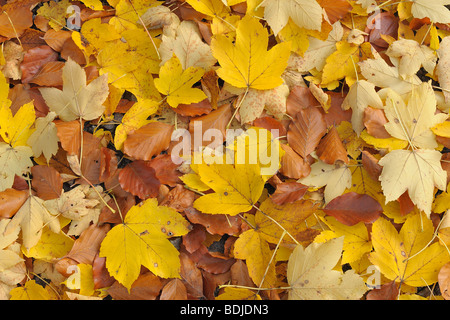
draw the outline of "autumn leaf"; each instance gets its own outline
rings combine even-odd
[[[60,225],[59,220],[54,217],[43,205],[45,201],[31,194],[22,206],[14,216],[7,228],[6,233],[12,232],[20,227],[23,239],[23,244],[28,250],[37,244],[41,236],[44,223],[54,232],[60,232]]]
[[[203,69],[199,67],[190,67],[183,71],[179,58],[174,54],[172,58],[166,61],[166,63],[160,68],[159,78],[155,79],[155,85],[159,92],[165,95],[170,106],[176,108],[181,103],[193,103],[201,101],[207,97],[200,89],[192,88],[192,85],[199,81],[204,73]]]
[[[404,150],[396,150],[392,151],[382,158],[379,163],[383,168],[380,179],[384,195],[386,196],[386,203],[399,198],[407,189],[413,203],[427,214],[428,217],[431,212],[432,202],[435,187],[441,190],[446,190],[446,173],[442,168],[440,162],[441,156],[440,152],[434,150],[418,149],[414,151]]]
[[[240,213],[249,211],[258,200],[264,187],[264,181],[260,174],[260,167],[255,164],[249,164],[245,165],[237,164],[235,166],[228,164],[202,164],[198,166],[198,173],[200,180],[215,192],[210,194],[206,194],[195,200],[194,207],[204,213],[217,214],[224,214],[235,215]]]
[[[275,36],[288,23],[288,19],[291,18],[294,23],[300,27],[303,27],[307,29],[318,30],[320,31],[322,18],[322,9],[317,1],[295,0],[284,1],[274,0],[264,0],[261,5],[265,8],[264,17],[274,32]]]
[[[87,86],[86,81],[86,74],[82,67],[69,58],[63,69],[63,89],[61,90],[54,88],[39,88],[40,91],[51,111],[53,111],[64,121],[68,121],[75,120],[79,118],[86,120],[92,120],[99,117],[103,113],[104,109],[102,104],[105,100],[108,94],[107,77],[101,76],[91,82]]]
[[[331,300],[352,300],[359,299],[368,290],[363,279],[352,270],[343,273],[332,269],[338,262],[341,255],[344,239],[340,237],[321,244],[317,243],[313,243],[304,249],[302,245],[297,246],[290,256],[287,268],[287,279],[292,288],[289,293],[289,299],[316,300],[314,299]]]
[[[167,207],[158,206],[156,199],[152,198],[145,201],[138,205],[134,206],[128,211],[122,224],[118,224],[108,232],[100,247],[100,256],[106,257],[106,265],[111,275],[130,291],[132,283],[137,279],[142,264],[156,275],[166,278],[178,278],[180,265],[178,250],[169,242],[168,237],[181,236],[188,232],[188,222],[176,211]]]
[[[236,42],[233,44],[232,40],[223,35],[217,35],[212,39],[211,48],[213,55],[219,62],[220,68],[216,71],[220,78],[232,85],[238,88],[251,88],[261,90],[265,90],[275,88],[283,83],[281,75],[287,65],[290,49],[290,45],[287,43],[278,44],[267,51],[268,37],[268,32],[257,20],[246,15],[240,22],[236,30]]]
[[[55,124],[53,121],[57,114],[53,112],[49,112],[46,117],[41,117],[36,119],[35,124],[35,131],[28,137],[27,144],[31,146],[35,157],[39,157],[42,153],[47,161],[48,162],[50,160],[51,156],[56,154],[59,148],[58,143],[59,139],[57,135],[57,129]]]
[[[27,146],[18,146],[14,148],[3,142],[0,142],[0,171],[2,172],[2,176],[0,178],[0,191],[13,187],[14,180],[16,175],[20,176],[29,172],[33,164],[30,158],[32,157],[33,153],[31,148]]]
[[[433,237],[434,230],[432,222],[425,215],[415,214],[409,217],[403,225],[399,233],[385,218],[380,218],[372,225],[372,241],[374,248],[374,252],[370,253],[369,260],[379,267],[381,271],[388,279],[408,285],[416,287],[426,285],[430,285],[438,281],[438,273],[440,269],[448,260],[448,253],[443,246],[438,243],[430,243]]]

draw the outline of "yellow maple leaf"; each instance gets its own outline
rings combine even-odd
[[[234,258],[246,260],[249,274],[255,284],[260,287],[268,288],[275,287],[277,282],[275,268],[275,261],[272,257],[273,253],[268,243],[261,234],[253,229],[243,232],[239,237],[234,244]]]
[[[268,38],[268,31],[261,25],[257,19],[246,15],[240,22],[236,30],[236,40],[233,44],[233,39],[230,39],[223,35],[217,35],[212,39],[211,46],[213,55],[218,61],[221,67],[216,71],[220,78],[232,85],[239,88],[250,88],[262,90],[275,88],[283,83],[281,75],[286,67],[290,52],[290,43],[285,42],[276,45],[267,52]]]
[[[138,278],[142,264],[160,278],[179,278],[180,263],[178,250],[167,239],[174,236],[181,236],[188,233],[189,223],[177,212],[171,208],[158,205],[156,198],[150,198],[134,206],[128,211],[122,224],[117,225],[109,231],[101,244],[99,256],[106,257],[106,267],[112,276],[129,290],[134,281]]]
[[[30,136],[34,130],[31,128],[35,120],[35,111],[33,102],[29,102],[21,107],[19,109],[13,117],[10,107],[4,106],[0,110],[0,134],[4,141],[9,144],[13,147],[19,146],[23,146],[27,145],[27,141]]]
[[[372,250],[372,246],[366,225],[362,222],[360,222],[352,226],[348,226],[338,222],[336,218],[329,216],[321,217],[321,218],[331,230],[327,231],[324,231],[314,239],[314,242],[322,242],[334,238],[338,238],[344,236],[343,253],[341,263],[342,265],[346,263],[351,263],[362,258],[364,254]]]
[[[44,287],[38,284],[37,284],[35,280],[28,280],[24,286],[17,287],[11,290],[10,293],[11,297],[10,300],[55,300],[56,296],[50,287],[51,286]]]
[[[190,67],[185,70],[183,70],[182,66],[177,56],[173,55],[161,68],[159,74],[159,78],[154,80],[155,85],[159,92],[166,95],[167,101],[169,105],[175,108],[181,103],[186,104],[199,102],[207,98],[206,94],[201,90],[196,88],[192,88],[193,84],[200,80],[204,73],[204,69],[199,67]]]
[[[398,233],[395,228],[389,221],[381,217],[374,222],[372,228],[372,243],[374,248],[374,252],[370,253],[369,258],[371,262],[379,267],[384,276],[391,280],[414,287],[427,286],[437,282],[438,273],[440,269],[449,259],[449,255],[445,247],[441,245],[437,242],[430,245],[434,231],[433,223],[426,216],[419,214],[414,214],[409,216]]]
[[[228,7],[224,4],[222,0],[186,0],[186,2],[190,5],[197,11],[206,15],[211,18],[214,17],[221,17],[225,15],[226,13],[230,11]]]
[[[264,181],[260,173],[260,167],[256,164],[237,164],[234,166],[230,164],[198,164],[198,174],[202,182],[216,192],[207,194],[195,200],[194,205],[195,208],[205,213],[216,214],[223,214],[236,215],[240,213],[249,211],[258,200],[261,195],[264,188]]]
[[[357,75],[358,69],[358,62],[365,59],[367,57],[371,56],[371,45],[366,42],[359,46],[345,41],[336,42],[336,51],[334,52],[326,58],[326,63],[323,69],[322,80],[321,84],[324,86],[337,80],[345,78],[348,85],[351,86],[358,77]]]

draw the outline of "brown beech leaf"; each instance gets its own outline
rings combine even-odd
[[[383,210],[380,204],[373,198],[365,194],[360,194],[353,192],[349,192],[337,197],[328,203],[323,210],[326,214],[335,217],[340,222],[346,225],[351,226],[360,222],[371,223],[375,221],[381,214]]]
[[[36,192],[38,197],[44,200],[47,200],[59,198],[63,190],[63,180],[60,175],[60,174],[54,167],[43,165],[36,165],[31,168],[32,177],[32,187]]]
[[[183,282],[179,279],[173,279],[167,283],[163,288],[161,292],[160,299],[161,300],[187,300],[187,291],[186,287]]]
[[[364,168],[372,179],[376,181],[378,181],[378,179],[382,171],[382,166],[378,164],[378,159],[377,159],[370,153],[366,150],[362,150],[362,163]]]
[[[309,107],[313,107],[320,106],[320,104],[311,92],[309,88],[300,86],[296,86],[292,88],[286,100],[286,108],[287,112],[291,117],[295,117],[297,113],[301,110]]]
[[[180,265],[181,263],[180,271],[180,275],[183,282],[186,288],[188,295],[194,298],[204,298],[203,293],[203,280],[201,271],[197,267],[190,257],[185,252],[181,251],[180,254]]]
[[[226,104],[213,111],[206,115],[194,118],[192,118],[189,124],[189,130],[192,136],[194,136],[195,126],[201,125],[201,132],[203,137],[205,131],[211,129],[215,129],[219,130],[222,134],[223,139],[219,141],[211,141],[206,138],[202,139],[203,145],[208,145],[212,148],[218,145],[223,143],[226,136],[226,127],[232,115],[231,113],[230,104]]]
[[[287,137],[288,142],[291,148],[297,152],[304,160],[311,152],[315,150],[319,143],[322,136],[326,133],[327,127],[322,115],[318,108],[314,107],[307,107],[309,108],[302,109],[297,113],[295,118],[289,126]]]
[[[171,135],[173,130],[173,126],[160,122],[152,122],[146,125],[145,125],[134,132],[129,134],[124,144],[124,153],[138,160],[151,160],[152,157],[160,153],[168,148],[171,140]]]
[[[326,135],[321,140],[316,150],[316,153],[322,161],[328,164],[335,164],[337,160],[345,163],[349,163],[349,159],[346,150],[344,146],[337,130],[333,125]]]
[[[237,285],[251,287],[255,287],[255,285],[249,275],[247,265],[242,261],[244,260],[237,260],[233,265],[230,270],[231,272],[231,284],[233,285]]]
[[[182,174],[177,170],[178,166],[177,164],[173,162],[171,156],[167,154],[160,154],[148,162],[149,166],[155,169],[156,176],[161,183],[162,184],[166,184],[171,187],[175,187],[175,186],[182,181],[178,177]]]
[[[415,206],[409,196],[408,191],[406,191],[398,198],[397,202],[398,200],[400,207],[400,212],[402,216],[404,216],[411,212],[414,208]]]
[[[382,109],[378,109],[370,107],[368,107],[364,110],[363,123],[366,128],[368,133],[374,137],[381,139],[390,138],[391,136],[387,131],[384,126],[388,121]]]
[[[137,160],[130,163],[124,168],[120,171],[119,176],[119,181],[122,188],[127,191],[141,199],[146,199],[152,197],[157,197],[159,190],[160,182],[157,178],[154,168],[150,167],[147,162],[141,160]]]
[[[278,205],[281,205],[294,202],[303,198],[304,195],[307,191],[309,187],[295,181],[293,182],[282,182],[276,185],[276,190],[271,196],[272,202]]]
[[[117,168],[118,161],[114,151],[113,150],[106,147],[101,147],[100,152],[100,172],[99,179],[102,183],[103,182],[107,181],[116,171],[118,167]]]
[[[81,143],[81,129],[79,120],[67,121],[55,120],[54,122],[56,126],[57,130],[57,135],[60,141],[62,148],[67,151],[68,155],[78,155],[80,149]]]
[[[274,138],[283,137],[285,137],[287,133],[286,129],[282,122],[269,116],[264,116],[254,120],[253,125],[254,126],[263,128],[269,131],[273,134]],[[278,135],[276,135],[274,130],[278,130]]]
[[[397,281],[393,281],[383,284],[380,288],[376,288],[372,290],[370,290],[366,296],[367,301],[368,300],[396,300],[398,296],[399,292],[399,287]]]
[[[58,52],[60,52],[61,51],[66,40],[71,37],[72,32],[68,31],[62,30],[57,31],[53,29],[49,29],[45,34],[43,38],[48,45],[49,46],[54,50]]]
[[[78,239],[76,239],[69,253],[56,263],[55,267],[58,272],[67,277],[74,271],[68,270],[69,265],[84,263],[87,264],[92,264],[99,250],[101,243],[111,227],[107,224],[100,226],[93,224],[83,231]]]
[[[94,289],[99,289],[109,287],[115,282],[115,280],[109,273],[106,267],[106,258],[104,257],[99,257],[97,254],[92,264],[92,272],[94,285]]]
[[[228,216],[221,214],[205,214],[191,207],[185,209],[185,213],[189,220],[193,223],[197,223],[203,225],[209,233],[222,235],[226,234],[231,235],[237,235],[240,231],[241,219],[237,216]]]
[[[192,191],[188,190],[181,184],[177,184],[173,189],[168,192],[168,193],[163,199],[159,205],[164,205],[172,208],[179,212],[184,212],[185,208],[191,207],[194,201],[195,195]]]
[[[43,65],[41,69],[28,81],[41,86],[63,86],[62,73],[62,69],[65,64],[61,61],[50,61]]]
[[[163,286],[161,279],[150,272],[147,272],[140,275],[134,283],[132,284],[130,292],[128,292],[127,288],[122,285],[116,281],[107,291],[115,300],[154,300],[158,297]]]
[[[214,70],[208,70],[202,77],[201,81],[202,87],[209,98],[210,103],[213,109],[216,109],[218,106],[218,99],[220,92],[218,81],[219,78]]]
[[[104,206],[101,211],[98,222],[100,224],[106,223],[110,223],[114,224],[121,223],[125,217],[126,214],[130,208],[136,204],[135,196],[129,193],[128,192],[128,196],[124,197],[120,197],[112,198],[107,202],[108,206]],[[113,213],[109,207],[110,207],[115,210]]]
[[[188,253],[193,253],[198,250],[199,250],[201,246],[203,246],[204,241],[206,241],[207,234],[206,233],[206,229],[203,225],[197,224],[193,224],[193,230],[186,235],[182,237],[182,243],[185,249]]]
[[[26,52],[23,60],[20,66],[22,73],[22,83],[29,83],[46,63],[57,60],[58,56],[57,52],[56,52],[47,45],[43,45],[31,49]]]
[[[280,173],[287,177],[295,179],[299,179],[308,176],[311,170],[309,163],[307,162],[300,156],[289,146],[284,144],[280,144],[281,148],[283,149],[285,153],[281,160],[281,164]]]
[[[211,104],[208,99],[205,99],[197,103],[187,104],[179,104],[176,108],[172,108],[173,111],[183,116],[199,116],[207,114],[211,112],[212,108]]]
[[[341,19],[349,12],[353,9],[353,8],[348,1],[344,0],[318,0],[319,5],[324,9],[329,19],[331,24],[333,24],[337,21]]]
[[[33,25],[33,15],[30,9],[31,4],[21,3],[21,1],[17,1],[14,3],[8,4],[2,7],[2,11],[5,11],[0,14],[0,35],[9,38],[15,38],[20,36],[27,29]]]
[[[0,219],[7,218],[11,218],[20,208],[25,202],[29,196],[29,192],[24,190],[17,190],[12,188],[8,188],[0,193]]]

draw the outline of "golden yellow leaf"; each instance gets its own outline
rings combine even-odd
[[[177,56],[173,55],[161,68],[159,74],[159,78],[154,80],[155,85],[159,92],[165,95],[169,105],[175,108],[181,103],[186,104],[199,102],[207,98],[206,94],[201,90],[191,86],[201,79],[205,71],[199,67],[190,67],[185,70],[183,70],[181,63]]]
[[[178,250],[171,244],[168,238],[176,236],[181,236],[187,233],[189,224],[178,212],[171,208],[158,205],[156,198],[150,198],[134,206],[128,211],[122,224],[118,224],[108,232],[101,245],[99,255],[106,258],[106,267],[112,276],[129,290],[134,281],[138,278],[142,264],[158,277],[171,278],[179,278],[180,263]]]
[[[372,225],[372,242],[374,250],[369,257],[370,261],[379,267],[384,276],[391,280],[415,287],[427,286],[437,282],[438,272],[443,265],[448,262],[449,255],[445,247],[437,243],[430,244],[434,231],[433,223],[424,215],[418,214],[414,214],[409,216],[398,233],[395,227],[387,220],[381,217]]]
[[[250,88],[262,90],[275,88],[283,83],[281,75],[286,67],[290,52],[290,43],[285,43],[277,44],[267,52],[268,38],[268,31],[254,18],[246,16],[240,21],[236,31],[236,40],[233,44],[233,39],[230,39],[223,35],[217,35],[212,39],[211,48],[214,57],[218,60],[220,67],[217,72],[220,78],[232,85],[239,88]]]

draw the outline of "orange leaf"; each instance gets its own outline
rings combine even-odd
[[[378,181],[378,179],[382,171],[382,167],[378,163],[378,159],[375,158],[372,154],[365,150],[363,151],[362,152],[362,163],[364,168],[372,179],[376,181]]]
[[[289,126],[287,137],[288,142],[292,149],[305,159],[311,152],[315,150],[318,145],[320,140],[327,130],[325,121],[324,121],[323,117],[318,108],[314,107],[307,107],[309,108],[302,109],[297,113],[295,118]]]
[[[383,139],[387,138],[391,138],[391,136],[387,131],[384,126],[388,121],[383,111],[384,110],[367,107],[364,111],[363,122],[369,134],[376,138]]]
[[[281,164],[280,173],[287,177],[295,179],[299,179],[308,176],[311,170],[309,163],[307,162],[300,156],[289,146],[284,144],[280,144],[281,147],[285,152],[281,160]]]
[[[83,263],[88,264],[92,264],[99,250],[101,243],[110,229],[110,224],[105,224],[100,226],[93,224],[83,231],[78,239],[76,239],[69,253],[56,263],[55,266],[56,270],[67,277],[74,271],[67,268],[71,265]]]
[[[141,199],[146,199],[150,197],[156,197],[158,194],[160,185],[160,181],[157,179],[156,174],[154,168],[150,167],[146,162],[141,160],[137,160],[128,164],[127,166],[120,171],[119,176],[119,181],[122,188],[127,191]]]
[[[158,154],[167,149],[171,140],[171,135],[173,130],[173,126],[160,122],[151,122],[135,131],[134,133],[129,134],[124,144],[124,153],[138,160],[150,160],[153,156]]]
[[[65,63],[61,61],[50,61],[43,65],[41,69],[29,80],[30,83],[34,83],[43,86],[63,86],[62,73],[62,68],[64,67]]]
[[[271,196],[272,202],[278,205],[282,205],[288,203],[292,203],[303,198],[303,196],[307,191],[309,187],[297,182],[282,182],[278,184],[277,183],[275,192]]]
[[[80,137],[81,129],[80,124],[78,120],[68,121],[67,122],[59,120],[55,120],[54,122],[57,128],[57,135],[60,141],[62,148],[67,151],[68,155],[78,155],[81,144],[81,135]]]
[[[323,162],[330,164],[335,164],[336,161],[341,161],[345,163],[349,163],[347,152],[343,144],[341,139],[335,126],[332,126],[327,134],[320,142],[317,148],[316,153]]]
[[[17,189],[8,188],[0,193],[0,219],[6,218],[10,218],[17,212],[27,199],[29,195],[28,191],[16,190]]]
[[[6,5],[2,7],[2,11],[4,11],[0,16],[0,35],[9,38],[14,38],[18,37],[27,29],[32,26],[33,22],[33,15],[30,9],[31,5],[30,3],[26,4],[20,1],[19,1]]]
[[[324,9],[329,19],[331,24],[333,24],[337,21],[343,18],[347,13],[351,11],[353,7],[350,4],[347,0],[318,0],[319,5]]]
[[[161,292],[160,299],[161,300],[187,300],[187,291],[185,286],[183,282],[179,279],[173,279],[164,286]]]
[[[59,198],[63,190],[63,180],[60,175],[58,171],[53,167],[48,166],[44,165],[36,165],[31,168],[32,177],[32,185],[33,189],[37,192],[37,196],[43,200],[47,200]]]
[[[193,137],[194,131],[194,126],[199,124],[201,121],[202,129],[202,137],[206,130],[213,129],[219,130],[222,134],[223,140],[215,142],[211,141],[207,141],[207,139],[202,139],[204,145],[210,145],[210,147],[213,147],[223,143],[226,136],[226,126],[231,118],[232,114],[231,113],[230,104],[226,104],[213,111],[206,115],[194,118],[192,118],[189,124],[189,131]]]

